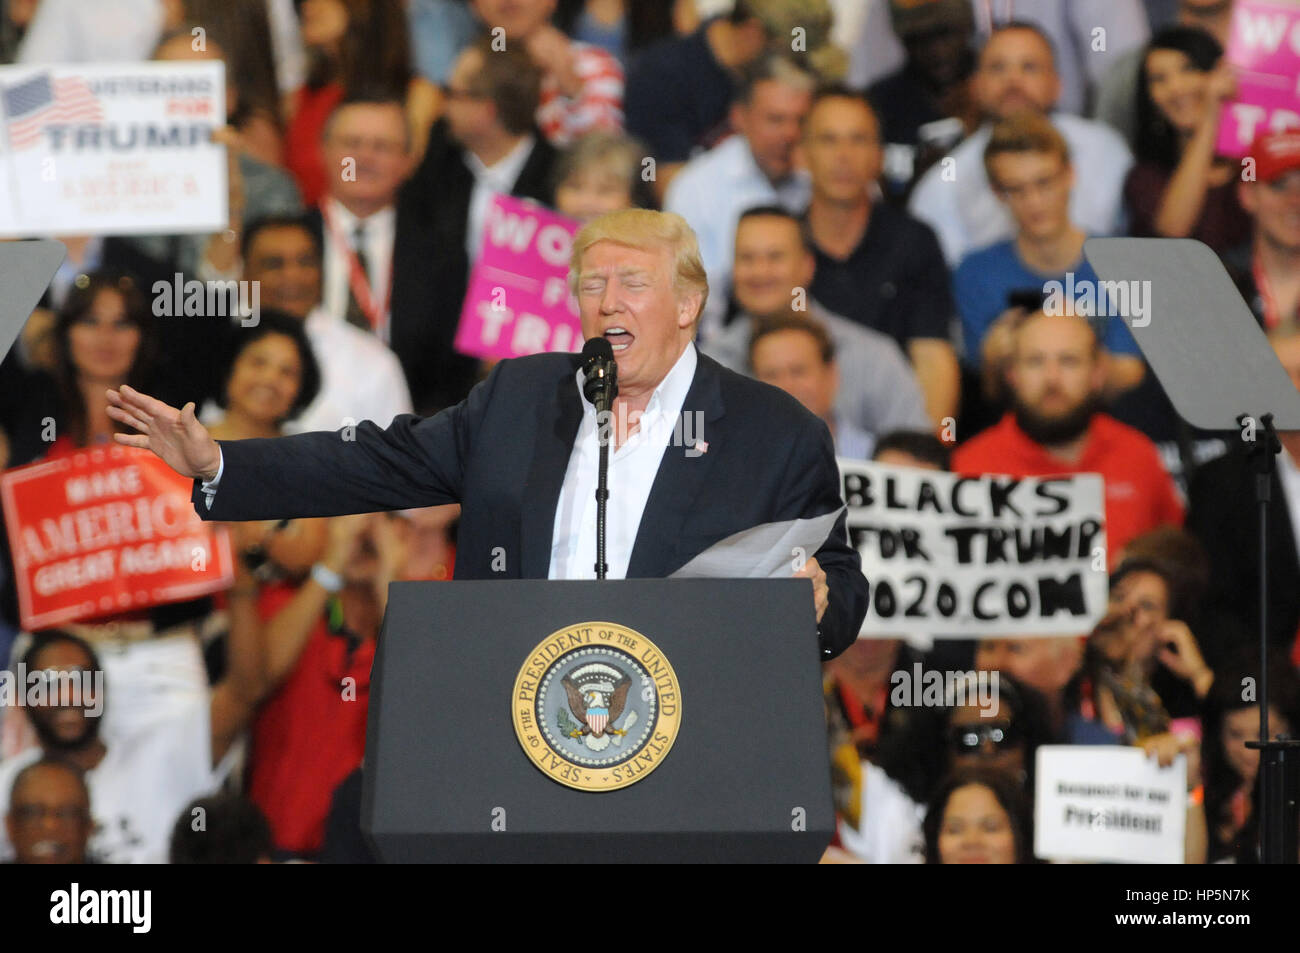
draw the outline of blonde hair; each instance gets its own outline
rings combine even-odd
[[[700,293],[701,299],[695,322],[703,311],[708,295],[707,277],[701,258],[696,235],[684,218],[676,213],[637,209],[628,209],[608,213],[593,219],[578,232],[573,241],[569,277],[571,291],[577,295],[582,259],[586,252],[598,242],[605,241],[643,251],[653,251],[666,247],[673,255],[673,287],[678,296]]]
[[[604,175],[625,185],[630,196],[635,196],[642,157],[648,153],[636,140],[620,132],[598,130],[586,134],[575,141],[569,149],[562,153],[555,166],[554,184],[558,187],[582,174]]]

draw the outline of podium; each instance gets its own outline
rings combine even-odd
[[[806,580],[641,579],[609,581],[524,580],[393,583],[372,676],[361,824],[384,862],[816,862],[834,833],[818,645],[810,586]]]

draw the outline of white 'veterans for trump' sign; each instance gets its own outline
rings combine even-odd
[[[0,236],[208,233],[227,228],[227,171],[225,147],[211,142],[212,131],[225,125],[224,65],[218,62],[55,66],[16,66],[0,68]]]
[[[1127,863],[1183,863],[1187,809],[1186,758],[1180,754],[1169,768],[1162,768],[1139,747],[1117,746],[1042,746],[1037,749],[1035,776],[1035,855],[1043,859]]]
[[[859,552],[869,587],[869,606],[862,632],[869,637],[920,635],[983,637],[1075,635],[1088,633],[1106,610],[1108,591],[1102,478],[1097,473],[1027,479],[995,475],[969,477],[943,472],[841,459],[839,463],[850,544]]]

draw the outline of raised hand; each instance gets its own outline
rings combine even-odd
[[[220,449],[205,427],[197,420],[193,401],[179,410],[123,384],[120,390],[107,390],[108,407],[107,412],[112,419],[135,428],[139,434],[115,434],[114,438],[119,444],[151,450],[182,476],[209,480],[215,477],[221,462]]]
[[[1185,623],[1175,620],[1167,620],[1163,625],[1161,631],[1162,646],[1158,649],[1157,658],[1167,668],[1192,686],[1198,698],[1204,699],[1212,685],[1214,676],[1204,659],[1194,635]]]

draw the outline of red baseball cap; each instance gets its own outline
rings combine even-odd
[[[1273,181],[1290,172],[1300,169],[1300,129],[1293,129],[1285,131],[1265,133],[1257,136],[1249,153],[1256,161],[1256,177],[1258,181],[1267,183]]]

